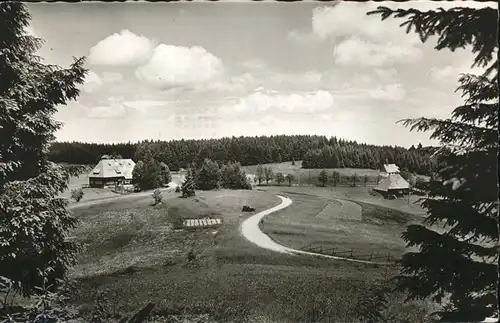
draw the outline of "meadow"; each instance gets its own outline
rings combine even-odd
[[[415,216],[391,209],[364,203],[355,203],[345,200],[308,195],[297,193],[283,193],[294,201],[292,205],[267,217],[261,225],[262,231],[268,234],[272,239],[281,244],[294,249],[302,249],[310,246],[324,250],[334,250],[340,255],[349,257],[348,252],[352,250],[350,257],[368,260],[370,256],[382,258],[388,256],[391,260],[398,259],[406,248],[400,236],[408,223],[417,220]],[[359,216],[357,210],[355,206],[359,207]],[[352,210],[346,210],[349,206]]]
[[[324,169],[306,169],[302,168],[302,161],[295,161],[295,165],[292,165],[292,162],[287,162],[267,164],[263,164],[262,166],[271,168],[275,174],[280,172],[284,174],[293,174],[295,178],[292,182],[293,184],[308,185],[318,185],[319,183],[318,179],[320,172]],[[363,168],[325,168],[326,171],[329,178],[327,185],[332,186],[331,177],[334,171],[338,172],[341,177],[341,181],[338,185],[352,185],[352,175],[357,175],[357,180],[356,184],[359,186],[364,186],[364,176],[367,176],[368,181],[367,184],[372,186],[377,184],[379,174],[378,170]],[[256,174],[258,165],[252,165],[243,167],[246,172],[250,174]],[[268,183],[277,183],[274,179]]]
[[[96,310],[96,295],[112,300],[114,311],[128,313],[149,302],[156,303],[155,313],[162,316],[185,317],[210,317],[213,321],[254,322],[358,322],[358,303],[372,286],[378,286],[386,278],[396,273],[395,267],[358,264],[312,257],[284,255],[258,248],[247,241],[240,234],[240,223],[250,215],[241,213],[241,206],[249,205],[260,211],[279,204],[279,199],[272,192],[215,190],[206,192],[198,191],[196,197],[184,199],[172,192],[163,192],[164,204],[153,206],[152,196],[130,196],[126,199],[108,200],[88,206],[73,208],[74,215],[81,221],[72,237],[85,245],[78,264],[70,273],[77,283],[71,300],[87,318]],[[184,218],[209,217],[222,218],[221,226],[192,230],[174,230],[169,222],[169,215],[172,211]],[[393,294],[394,305],[390,310],[392,315],[411,318],[409,322],[423,322],[426,307],[416,303],[402,304],[403,295]],[[320,201],[290,195],[296,205],[293,213],[300,217],[310,207],[321,208]],[[188,253],[192,250],[196,256],[196,260],[188,261]],[[313,236],[321,230],[307,230]],[[332,239],[331,243],[340,242],[340,236]],[[285,213],[275,216],[285,218]]]

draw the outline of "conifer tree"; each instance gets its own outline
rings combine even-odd
[[[498,277],[498,248],[499,238],[497,173],[498,133],[498,69],[497,10],[488,7],[480,9],[460,8],[423,12],[414,9],[398,10],[380,7],[371,14],[381,14],[383,20],[391,16],[407,19],[403,25],[419,34],[423,43],[433,35],[437,36],[436,50],[470,48],[475,55],[473,66],[485,68],[483,76],[466,74],[459,77],[459,89],[465,102],[454,110],[451,117],[445,120],[426,118],[404,120],[404,124],[418,131],[432,131],[431,138],[439,139],[443,146],[435,155],[444,165],[430,184],[428,197],[423,200],[422,205],[427,211],[425,222],[420,225],[415,224],[408,226],[403,236],[408,246],[417,247],[418,251],[406,252],[401,262],[402,270],[398,280],[400,288],[407,290],[411,299],[431,297],[438,302],[443,301],[447,303],[438,314],[441,321],[479,321],[491,316],[498,316]]]
[[[219,169],[219,165],[215,162],[209,159],[205,159],[198,174],[197,187],[202,190],[207,190],[218,189],[221,184],[221,170]]]
[[[181,188],[182,196],[186,198],[189,197],[195,196],[195,180],[192,168],[188,168],[186,176]]]
[[[86,72],[83,58],[76,59],[68,69],[44,64],[36,52],[44,41],[24,33],[32,18],[22,2],[1,2],[0,7],[0,185],[0,276],[13,281],[19,292],[27,296],[36,292],[36,287],[42,286],[44,274],[48,284],[56,284],[58,278],[63,277],[69,265],[74,263],[77,246],[66,239],[66,234],[77,222],[66,209],[67,200],[56,197],[68,187],[68,173],[47,159],[48,146],[55,138],[54,134],[62,125],[53,118],[57,108],[78,97],[79,93],[78,86],[84,82]]]
[[[328,176],[326,170],[322,170],[319,175],[318,177],[318,181],[320,182],[323,187],[325,186],[328,180]]]

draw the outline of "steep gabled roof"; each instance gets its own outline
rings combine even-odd
[[[132,179],[132,172],[135,166],[134,160],[128,159],[102,159],[94,168],[89,174],[89,178],[106,178],[123,177],[126,179]]]
[[[399,167],[397,165],[393,164],[384,164],[384,168],[385,172],[390,174],[393,173],[399,173]]]
[[[409,184],[401,175],[396,173],[397,174],[391,174],[388,176],[382,179],[378,185],[373,189],[375,190],[382,191],[386,192],[390,190],[399,189],[409,189],[410,185]]]

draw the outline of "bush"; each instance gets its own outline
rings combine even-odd
[[[156,205],[163,202],[163,197],[160,190],[158,189],[156,189],[153,193],[152,195],[154,200],[154,205]]]
[[[181,193],[181,187],[179,186],[177,186],[175,190],[175,192],[179,193],[180,191]]]
[[[83,189],[81,188],[77,189],[75,189],[71,191],[71,198],[78,202],[83,198],[84,194]]]

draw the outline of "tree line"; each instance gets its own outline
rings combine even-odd
[[[303,160],[303,168],[379,168],[382,163],[396,163],[403,169],[422,174],[429,175],[436,167],[436,162],[430,158],[433,149],[428,147],[421,147],[408,149],[401,147],[368,145],[332,137],[309,135],[282,135],[280,136],[236,137],[216,139],[188,140],[156,141],[147,140],[137,143],[104,144],[75,142],[56,142],[51,145],[49,152],[49,159],[57,163],[80,164],[95,164],[104,155],[110,155],[114,157],[132,158],[136,161],[144,159],[145,151],[150,149],[155,160],[165,163],[173,171],[188,167],[193,163],[199,167],[206,158],[220,163],[239,162],[242,166],[283,162],[284,161]]]

